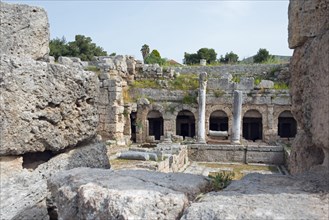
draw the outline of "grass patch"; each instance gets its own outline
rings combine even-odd
[[[277,90],[285,90],[289,89],[289,87],[287,83],[281,82],[276,82],[275,81],[274,86],[273,88]]]
[[[198,75],[196,74],[182,74],[171,80],[169,82],[169,88],[172,90],[181,90],[185,91],[190,90],[194,90],[198,89],[199,85]]]
[[[275,172],[279,173],[278,169],[274,166],[262,165],[257,165],[237,164],[224,164],[206,163],[199,163],[199,165],[204,166],[211,168],[225,169],[229,168],[233,169],[234,175],[233,181],[234,180],[238,180],[240,179],[245,175],[241,172],[245,170],[248,171],[268,171]],[[209,175],[215,175],[219,172],[210,172]]]
[[[197,96],[196,94],[186,93],[183,98],[182,101],[183,104],[196,104],[197,102]]]
[[[86,71],[90,71],[94,72],[98,74],[100,73],[100,68],[99,68],[96,66],[87,66],[87,67],[83,69]]]
[[[131,84],[132,88],[159,88],[159,87],[158,83],[154,80],[144,79],[140,80],[136,80]]]

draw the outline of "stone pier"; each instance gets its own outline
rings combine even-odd
[[[205,136],[205,121],[206,101],[206,94],[207,78],[207,74],[208,73],[204,72],[199,75],[199,100],[198,105],[199,103],[198,110],[198,126],[197,139],[198,143],[206,143]]]
[[[240,91],[235,90],[234,92],[233,109],[233,121],[232,134],[231,143],[234,144],[240,144],[241,136],[241,122],[242,104],[242,92]]]

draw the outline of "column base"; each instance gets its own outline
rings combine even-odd
[[[231,144],[241,144],[240,140],[231,140]]]

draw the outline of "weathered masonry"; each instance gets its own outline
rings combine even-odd
[[[157,65],[145,65],[131,57],[123,56],[114,57],[99,57],[98,61],[88,64],[96,66],[100,70],[99,75],[101,82],[101,96],[99,100],[99,109],[100,119],[99,132],[103,137],[116,140],[124,145],[130,142],[143,143],[159,143],[165,138],[171,138],[173,142],[182,141],[192,143],[230,143],[239,144],[246,141],[251,142],[261,142],[270,143],[279,139],[288,140],[294,137],[297,131],[297,124],[291,113],[291,98],[286,84],[289,78],[289,71],[287,65],[243,65],[215,67],[178,67],[165,69]],[[234,93],[238,93],[238,100],[234,100]]]

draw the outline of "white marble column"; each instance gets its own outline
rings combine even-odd
[[[233,121],[232,134],[231,143],[234,144],[240,144],[241,134],[241,122],[242,104],[242,92],[240,91],[235,90],[234,92],[233,109]]]
[[[200,143],[206,143],[205,136],[205,121],[206,101],[206,94],[207,78],[207,74],[208,73],[204,72],[199,75],[199,88],[198,113],[198,123],[197,142]]]

